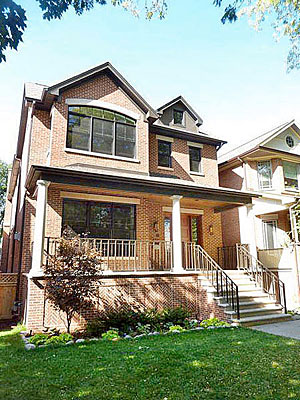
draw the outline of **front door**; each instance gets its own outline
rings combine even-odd
[[[181,226],[182,242],[190,242],[191,240],[191,217],[187,214],[182,214],[181,217]],[[172,240],[172,220],[171,215],[167,214],[166,216],[165,214],[164,228],[165,240],[168,241]]]

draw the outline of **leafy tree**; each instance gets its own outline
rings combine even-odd
[[[64,237],[57,240],[55,244],[56,251],[54,255],[49,255],[48,262],[45,266],[46,284],[45,290],[46,298],[51,302],[55,309],[65,312],[67,321],[67,331],[70,332],[71,323],[75,314],[92,305],[92,300],[97,292],[97,288],[93,281],[99,274],[99,263],[101,258],[98,252],[90,247],[87,241],[83,241],[77,237],[70,239]]]
[[[7,186],[8,170],[8,164],[3,161],[0,161],[0,228],[1,226],[0,235],[1,238],[2,234],[2,228],[4,216],[6,197]]]

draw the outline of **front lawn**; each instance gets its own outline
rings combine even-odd
[[[183,334],[161,335],[114,342],[100,341],[53,348],[39,348],[32,351],[25,351],[17,330],[0,332],[0,399],[10,400],[31,400],[89,399],[150,400],[241,399],[300,399],[300,342],[241,328],[242,329],[220,329],[188,332]]]

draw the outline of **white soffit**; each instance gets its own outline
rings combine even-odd
[[[121,197],[117,196],[101,195],[85,193],[84,193],[62,191],[60,193],[60,197],[65,198],[83,200],[97,201],[110,202],[128,204],[134,204],[139,205],[140,203],[140,199],[136,198]]]

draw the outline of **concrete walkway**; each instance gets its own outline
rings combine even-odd
[[[300,340],[300,319],[298,316],[293,318],[291,321],[262,325],[250,327],[253,329],[267,333],[273,334],[275,335],[287,337]]]

